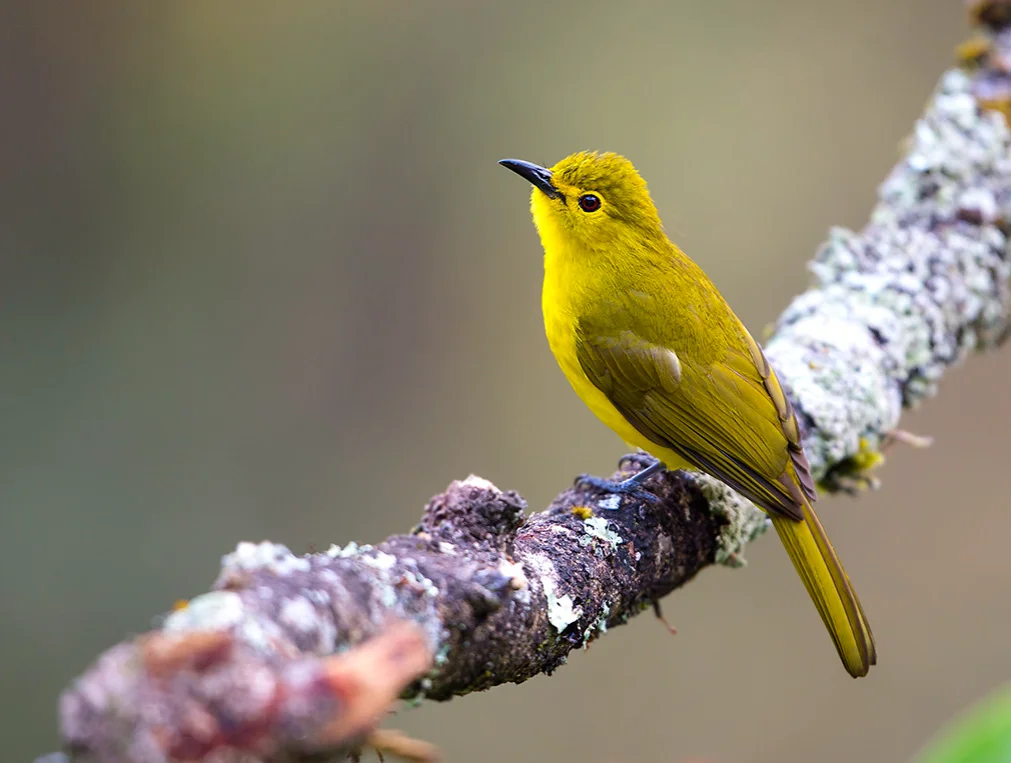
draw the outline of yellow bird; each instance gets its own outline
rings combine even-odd
[[[567,157],[550,169],[512,158],[499,162],[533,184],[531,208],[545,253],[542,303],[547,339],[562,370],[583,402],[628,444],[653,454],[657,461],[622,483],[587,477],[583,481],[610,492],[635,493],[648,477],[665,468],[700,470],[718,478],[767,512],[829,632],[848,673],[863,677],[877,660],[873,637],[853,588],[811,504],[817,496],[792,407],[761,349],[703,271],[667,237],[645,182],[627,159],[616,154],[583,152]]]

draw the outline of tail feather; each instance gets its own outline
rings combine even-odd
[[[861,603],[854,590],[851,582],[847,574],[846,579],[850,591],[854,599],[863,629],[866,635],[865,638],[868,648],[868,659],[869,665],[876,665],[877,661],[877,657],[876,646],[872,632]]]
[[[876,651],[871,630],[848,577],[810,503],[805,500],[803,508],[804,522],[780,515],[771,515],[772,522],[835,644],[838,652],[848,672],[854,677],[866,676],[870,666],[876,663]]]

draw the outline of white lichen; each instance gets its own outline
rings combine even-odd
[[[767,355],[797,405],[811,424],[804,443],[815,479],[822,479],[832,467],[879,444],[883,436],[897,425],[901,410],[933,394],[944,371],[976,348],[994,343],[1001,335],[1007,323],[1008,279],[1011,275],[1006,238],[1000,226],[1011,190],[1011,133],[1000,113],[979,109],[969,77],[954,70],[943,77],[928,109],[916,126],[905,157],[882,184],[870,224],[860,233],[834,228],[811,265],[816,284],[794,300],[781,317],[775,338],[767,345]],[[958,225],[958,219],[973,219],[972,224]]]
[[[358,556],[360,554],[366,554],[374,550],[373,546],[369,544],[360,545],[352,541],[342,548],[335,544],[331,545],[327,552],[331,557],[338,558],[350,558]]]
[[[584,520],[584,528],[588,536],[599,539],[611,545],[612,548],[623,542],[623,538],[615,532],[609,528],[610,522],[607,518],[593,516]]]
[[[163,630],[175,632],[194,630],[224,630],[235,626],[245,615],[245,608],[241,597],[237,593],[229,591],[213,591],[198,596],[186,603],[186,606],[168,615],[163,624]]]
[[[328,591],[315,589],[309,589],[304,592],[306,597],[315,604],[322,607],[328,607],[331,602],[331,597]]]
[[[264,541],[260,543],[240,542],[233,553],[225,555],[222,559],[220,575],[229,577],[238,573],[268,569],[279,576],[284,576],[294,572],[305,572],[311,570],[311,564],[307,558],[294,555],[287,547],[281,544]]]
[[[620,496],[617,494],[611,494],[599,500],[597,504],[599,508],[607,510],[617,510],[620,506]]]
[[[551,559],[539,554],[531,554],[525,560],[535,573],[546,598],[548,619],[552,627],[559,633],[563,631],[582,615],[582,608],[574,605],[572,597],[568,594],[559,594],[559,581],[557,569]]]
[[[582,608],[578,606],[573,606],[573,598],[568,594],[557,595],[555,591],[555,582],[549,578],[543,578],[542,583],[547,601],[547,610],[549,623],[561,634],[568,626],[577,621],[582,614]]]
[[[439,593],[439,589],[434,582],[419,572],[409,571],[405,571],[404,576],[405,580],[409,582],[415,590],[419,590],[424,592],[426,596],[433,598],[437,597]]]
[[[312,639],[314,651],[325,654],[333,651],[336,641],[336,629],[328,612],[312,605],[310,594],[318,592],[308,590],[304,596],[294,596],[284,600],[279,611],[278,620],[281,625],[287,627],[299,637]]]
[[[396,557],[377,550],[373,556],[363,554],[360,559],[361,563],[378,570],[386,571],[392,568],[396,563]]]
[[[393,586],[385,585],[380,588],[380,601],[384,607],[391,608],[395,606],[398,600],[396,592],[392,587]]]
[[[234,630],[236,638],[256,650],[265,654],[276,652],[279,644],[287,643],[285,635],[276,623],[265,618],[252,616],[244,618]]]
[[[460,482],[463,486],[474,487],[500,494],[503,492],[493,484],[493,483],[477,475],[472,474]]]
[[[286,598],[282,603],[279,612],[279,621],[295,631],[304,633],[314,630],[318,619],[317,611],[307,599],[301,596]]]
[[[265,654],[275,652],[278,645],[285,642],[285,636],[276,623],[258,614],[255,608],[247,609],[240,594],[230,591],[213,591],[201,595],[189,601],[185,607],[171,613],[165,620],[162,627],[164,631],[177,633],[189,631],[230,630],[237,640]]]

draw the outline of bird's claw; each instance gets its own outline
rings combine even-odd
[[[629,453],[622,456],[619,460],[619,469],[624,470],[627,465],[631,464],[638,467],[640,470],[653,466],[659,462],[657,458],[645,452],[639,451],[640,452]]]
[[[643,489],[641,485],[631,479],[624,480],[619,482],[587,474],[580,474],[574,483],[578,487],[590,487],[609,494],[627,495],[641,501],[647,501],[653,503],[659,503],[659,498],[653,494]]]

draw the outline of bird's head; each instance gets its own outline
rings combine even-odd
[[[628,242],[662,234],[659,216],[649,194],[646,183],[628,159],[613,153],[579,152],[562,160],[549,169],[524,161],[512,159],[500,160],[501,164],[528,180],[534,187],[531,203],[534,220],[542,238],[567,237],[590,249],[606,249],[624,241]]]

